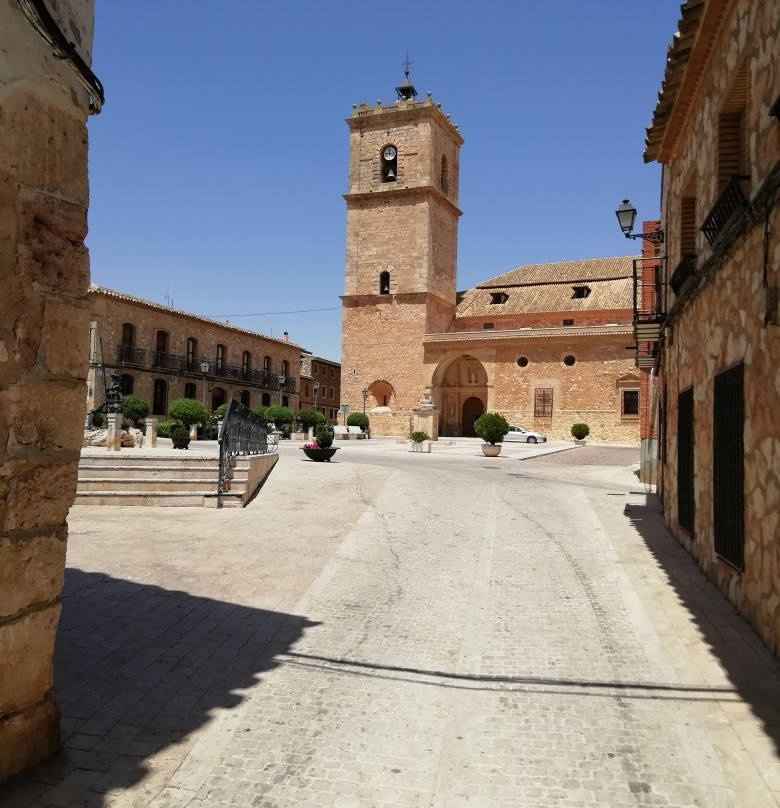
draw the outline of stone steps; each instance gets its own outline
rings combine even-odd
[[[120,453],[106,455],[85,455],[80,459],[75,504],[84,505],[157,506],[200,507],[217,505],[216,491],[218,475],[218,460],[214,457],[201,457],[186,455],[179,457],[146,455],[142,457],[129,457]],[[219,497],[220,507],[242,507],[246,500],[251,461],[246,458],[236,458],[229,489]]]

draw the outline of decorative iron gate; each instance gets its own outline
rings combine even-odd
[[[713,453],[714,548],[716,553],[739,570],[744,569],[744,424],[743,365],[740,364],[717,375],[714,386]]]
[[[693,387],[678,395],[677,432],[677,450],[678,454],[677,465],[677,488],[678,520],[680,527],[692,535],[694,528],[694,484],[693,480],[694,464],[694,412]]]

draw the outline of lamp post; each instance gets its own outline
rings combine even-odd
[[[206,377],[210,369],[211,365],[210,361],[205,357],[200,360],[200,368],[203,375],[203,405],[206,409],[206,388],[207,386]]]
[[[632,232],[637,214],[636,208],[632,205],[628,199],[624,199],[619,207],[615,211],[621,229],[626,238],[633,239],[642,238],[654,244],[659,245],[664,243],[664,232],[660,227],[658,230],[633,234]]]
[[[367,388],[362,389],[363,405],[363,414],[365,415],[366,411],[366,407],[368,396],[369,396],[369,392]]]
[[[277,380],[279,387],[279,406],[282,407],[282,394],[284,386],[286,382],[286,377],[284,373],[279,373],[277,376]]]
[[[320,383],[317,381],[313,381],[314,404],[314,412],[317,413],[317,399],[318,391],[320,387]]]

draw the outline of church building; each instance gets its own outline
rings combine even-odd
[[[620,257],[524,266],[502,273],[465,292],[456,292],[459,160],[463,137],[430,95],[419,101],[407,74],[392,105],[356,105],[347,121],[350,133],[345,285],[343,298],[342,399],[353,410],[362,407],[365,392],[372,434],[406,436],[415,425],[413,410],[427,399],[438,409],[438,436],[471,436],[475,419],[485,411],[499,411],[511,423],[546,434],[551,439],[571,439],[571,425],[587,422],[592,442],[639,444],[639,377],[632,352],[633,257]]]

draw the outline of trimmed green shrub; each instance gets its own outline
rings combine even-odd
[[[494,445],[502,440],[509,430],[509,424],[503,416],[497,413],[485,413],[476,420],[474,424],[474,428],[477,435],[487,443]]]
[[[202,424],[208,419],[208,415],[202,403],[196,399],[186,398],[179,398],[170,403],[168,410],[169,418],[182,424],[188,428],[195,424]]]
[[[323,413],[314,411],[314,410],[305,409],[299,411],[297,414],[297,420],[300,426],[301,431],[306,431],[317,426],[317,425],[326,423],[326,419]]]
[[[269,422],[268,415],[267,416],[268,407],[263,405],[258,405],[252,409],[252,412],[265,421],[266,423]]]
[[[190,436],[190,431],[188,427],[184,424],[180,422],[174,422],[172,427],[170,429],[170,438],[186,438]]]
[[[211,417],[216,421],[223,420],[228,407],[228,403],[224,403],[218,407],[212,412]]]
[[[589,435],[590,431],[588,425],[584,423],[575,423],[571,428],[571,433],[573,437],[577,440],[583,440]]]
[[[96,412],[92,414],[91,423],[94,428],[101,428],[105,423],[105,415],[101,412]]]
[[[150,408],[149,402],[144,398],[130,394],[123,397],[122,406],[122,411],[123,415],[137,426],[139,421],[143,419],[149,414]]]
[[[431,439],[427,433],[423,431],[412,431],[409,436],[411,440],[415,443],[421,443],[427,441]]]
[[[286,425],[291,425],[294,417],[292,410],[288,407],[275,405],[267,408],[266,415],[268,421],[273,423],[277,429],[284,431],[283,428]]]
[[[176,424],[176,422],[172,421],[162,421],[157,423],[157,435],[160,437],[171,438],[171,431]]]
[[[366,414],[359,412],[348,413],[347,420],[347,426],[359,426],[364,432],[369,428],[369,419]]]
[[[321,424],[316,427],[315,433],[315,437],[319,448],[328,448],[332,445],[334,437],[334,430],[329,424]]]

